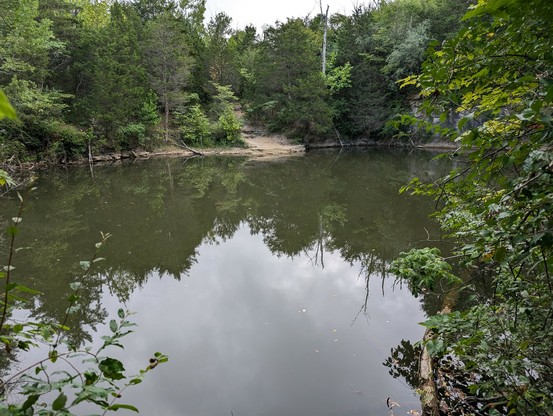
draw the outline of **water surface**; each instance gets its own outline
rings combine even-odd
[[[17,254],[17,279],[43,292],[29,314],[59,320],[64,314],[70,282],[77,280],[78,262],[89,259],[101,232],[113,234],[101,255],[105,258],[83,282],[82,309],[71,320],[73,342],[95,341],[121,304],[136,313],[137,331],[127,338],[122,356],[130,372],[144,367],[154,350],[169,354],[170,362],[151,373],[146,382],[127,392],[123,401],[133,403],[146,415],[276,415],[387,415],[386,399],[390,397],[401,405],[402,413],[419,407],[417,398],[405,380],[392,378],[383,363],[403,340],[418,341],[424,331],[418,324],[434,306],[431,301],[414,298],[406,288],[393,287],[394,276],[382,277],[386,266],[400,251],[427,244],[428,237],[437,238],[436,225],[427,218],[433,202],[398,194],[398,188],[415,176],[438,176],[442,167],[426,153],[407,154],[398,151],[316,152],[286,160],[259,162],[236,158],[172,159],[96,167],[93,176],[86,167],[41,172],[36,183],[38,189],[27,196],[24,218],[18,244],[29,248]],[[2,201],[2,212],[16,212],[16,201]]]

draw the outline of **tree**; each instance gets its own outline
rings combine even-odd
[[[49,121],[62,118],[62,111],[66,106],[63,100],[69,97],[49,87],[47,80],[51,72],[50,66],[51,56],[64,51],[64,44],[55,39],[49,19],[38,20],[39,12],[39,2],[34,0],[28,1],[9,0],[2,3],[3,14],[0,24],[0,85],[10,97],[12,104],[18,113],[20,122],[4,122],[0,135],[0,142],[4,144],[0,159],[23,156],[23,150],[38,152],[49,145]]]
[[[119,144],[116,136],[119,128],[138,121],[144,104],[148,99],[147,77],[139,42],[141,29],[140,19],[133,8],[127,5],[115,2],[111,8],[109,23],[97,31],[91,32],[85,49],[89,52],[88,63],[83,69],[83,77],[89,79],[89,90],[85,91],[80,106],[88,116],[86,121],[91,124],[96,134],[109,139],[111,148],[118,148]]]
[[[172,0],[137,0],[133,2],[133,5],[136,9],[138,14],[144,22],[147,22],[155,19],[165,14],[174,15],[177,11],[178,5]]]
[[[247,25],[244,29],[235,31],[229,40],[232,49],[235,50],[234,59],[234,66],[237,73],[238,80],[234,88],[238,96],[241,97],[246,93],[246,89],[251,85],[253,70],[256,57],[259,51],[257,47],[257,32],[255,27],[251,25]]]
[[[148,23],[145,34],[144,51],[147,63],[147,68],[151,86],[158,96],[164,109],[164,119],[165,143],[169,141],[169,120],[170,112],[184,100],[184,87],[188,83],[192,64],[184,34],[179,27],[178,22],[169,13],[165,13],[154,20]]]
[[[260,44],[260,52],[256,62],[253,77],[253,88],[249,95],[252,106],[251,111],[253,115],[266,122],[271,130],[284,132],[288,135],[308,142],[325,136],[332,128],[332,114],[330,105],[325,101],[329,94],[320,67],[320,45],[316,35],[306,27],[302,20],[295,19],[265,30],[264,39]]]
[[[383,72],[385,61],[385,56],[379,49],[377,43],[373,41],[376,29],[375,25],[374,10],[366,7],[357,7],[350,16],[336,16],[337,23],[334,32],[335,66],[340,67],[351,65],[350,86],[336,91],[333,95],[336,111],[335,122],[339,130],[348,137],[356,137],[375,138],[384,127],[385,123],[392,113],[393,96],[390,91],[390,85]]]
[[[211,80],[221,85],[230,85],[237,86],[239,77],[238,72],[235,66],[236,58],[236,42],[229,41],[233,33],[231,26],[232,18],[224,13],[219,13],[211,19],[207,26],[206,43],[206,57],[208,64],[209,75]]]
[[[424,185],[417,180],[410,187],[415,193],[434,193],[443,207],[438,216],[444,228],[455,240],[459,265],[472,273],[471,279],[465,279],[468,288],[484,277],[491,280],[494,291],[493,297],[463,310],[432,317],[424,324],[435,333],[426,346],[435,358],[449,369],[441,387],[447,391],[440,398],[454,407],[481,414],[524,414],[547,415],[553,413],[553,369],[550,356],[553,343],[553,325],[551,306],[553,299],[553,229],[551,219],[553,197],[553,61],[551,57],[553,4],[546,0],[522,1],[482,0],[464,16],[466,24],[455,37],[434,50],[423,66],[422,75],[405,79],[404,85],[416,84],[426,99],[422,107],[426,115],[444,121],[452,113],[462,116],[455,129],[445,126],[432,127],[460,146],[454,155],[462,161],[459,168],[432,184]],[[454,390],[458,393],[448,398],[447,394]]]

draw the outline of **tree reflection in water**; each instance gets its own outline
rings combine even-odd
[[[186,276],[197,261],[198,247],[202,244],[216,244],[231,238],[245,223],[252,234],[259,234],[274,256],[296,257],[309,253],[313,266],[325,268],[325,253],[337,252],[345,263],[359,263],[368,288],[370,276],[385,276],[387,265],[399,252],[425,244],[429,232],[435,240],[439,238],[437,227],[428,217],[434,207],[432,201],[400,195],[398,189],[414,177],[437,176],[451,168],[442,161],[431,161],[433,155],[426,153],[407,154],[395,151],[341,152],[313,152],[303,157],[265,162],[236,158],[217,158],[153,160],[138,163],[95,167],[93,178],[86,167],[40,172],[36,191],[28,198],[19,245],[30,248],[18,254],[16,271],[21,282],[40,291],[39,300],[29,307],[29,314],[48,320],[60,320],[67,305],[57,300],[66,298],[75,274],[67,273],[92,251],[99,231],[108,232],[113,235],[102,255],[108,260],[98,263],[95,274],[83,283],[81,308],[70,321],[72,341],[77,345],[90,337],[89,332],[107,318],[101,302],[102,292],[108,291],[124,302],[153,276],[171,276],[178,281]],[[406,363],[416,359],[416,350],[406,341],[398,346],[386,362],[392,375],[404,377],[409,385],[414,382],[412,367]],[[3,213],[13,212],[17,201],[1,201]],[[425,297],[422,307],[432,309],[433,300]]]

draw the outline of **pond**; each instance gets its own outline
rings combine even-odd
[[[388,415],[387,398],[400,404],[397,415],[421,408],[408,378],[393,378],[384,363],[407,354],[404,341],[418,342],[425,330],[418,324],[440,304],[435,297],[416,298],[385,271],[388,263],[402,251],[427,245],[440,237],[436,224],[427,217],[433,210],[433,201],[399,194],[398,189],[414,177],[439,176],[448,167],[434,160],[429,152],[373,151],[315,151],[303,156],[264,162],[238,158],[161,159],[115,165],[51,170],[38,173],[34,190],[25,196],[25,208],[17,245],[26,248],[16,255],[14,276],[17,280],[42,292],[28,312],[32,316],[61,320],[64,315],[70,283],[79,280],[79,261],[90,260],[101,232],[112,234],[91,274],[82,280],[81,307],[71,318],[69,338],[76,344],[88,341],[96,344],[121,305],[135,313],[136,331],[124,339],[125,350],[117,353],[131,373],[145,367],[155,350],[168,354],[171,360],[148,375],[145,382],[127,391],[121,401],[138,406],[144,415],[245,416]],[[16,214],[18,203],[15,199],[0,201],[4,221]],[[3,374],[10,370],[4,361]]]

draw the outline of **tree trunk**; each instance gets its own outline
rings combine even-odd
[[[169,141],[169,104],[168,100],[165,100],[165,118],[164,122],[165,136],[165,143],[168,143]]]
[[[323,21],[324,26],[323,31],[323,37],[322,58],[322,74],[326,76],[326,62],[327,40],[327,33],[328,21],[329,5],[327,5],[326,13],[324,14]],[[322,3],[320,0],[320,3],[321,15],[323,15]]]

